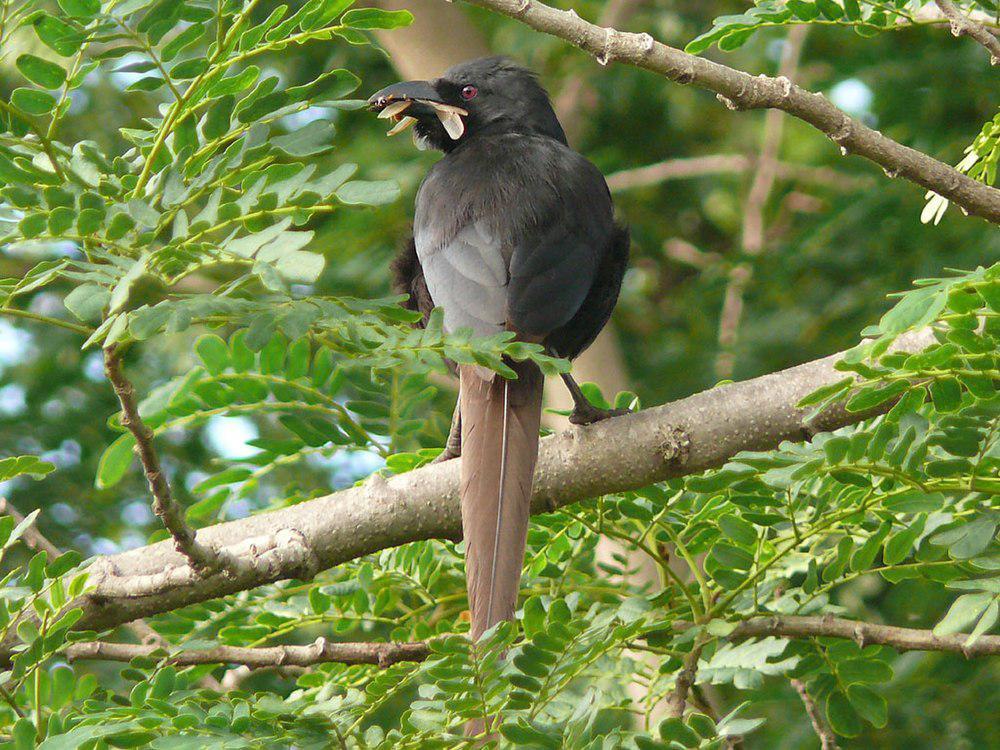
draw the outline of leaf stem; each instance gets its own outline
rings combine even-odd
[[[39,141],[53,167],[54,172],[62,181],[67,181],[67,176],[58,162],[52,142],[41,130],[33,120],[0,98],[0,109],[15,117],[25,123],[30,130],[35,134]]]
[[[27,319],[46,324],[60,327],[88,337],[93,333],[93,329],[82,325],[78,325],[71,322],[15,308],[4,307],[0,307],[0,315],[4,315]]]

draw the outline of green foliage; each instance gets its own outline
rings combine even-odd
[[[894,31],[910,26],[928,24],[928,19],[919,15],[920,4],[905,0],[892,0],[888,2],[861,0],[754,0],[754,6],[742,14],[726,15],[715,18],[711,29],[689,42],[684,50],[692,54],[700,54],[715,44],[723,51],[730,52],[742,46],[758,31],[771,27],[804,24],[842,26],[852,29],[861,36],[871,36],[888,31]],[[992,2],[962,2],[963,12],[969,9],[991,13],[996,10]]]
[[[517,747],[721,748],[726,738],[804,726],[776,697],[789,678],[801,679],[837,734],[862,743],[891,719],[887,698],[914,668],[890,649],[831,638],[729,638],[738,622],[755,617],[824,614],[862,617],[883,605],[863,592],[919,591],[929,602],[918,625],[974,644],[998,622],[998,542],[1000,266],[917,282],[838,365],[845,378],[802,402],[810,412],[834,404],[857,413],[896,402],[887,415],[772,451],[743,453],[704,475],[592,500],[532,519],[518,621],[469,646],[461,546],[436,540],[383,551],[303,581],[286,581],[149,618],[169,649],[340,641],[429,641],[430,659],[388,666],[324,664],[300,673],[256,673],[222,695],[211,686],[226,667],[171,668],[160,653],[119,666],[65,661],[71,643],[98,635],[126,642],[131,634],[71,632],[87,579],[75,553],[51,561],[23,544],[30,523],[0,517],[6,577],[0,603],[1,639],[20,644],[0,683],[12,701],[0,704],[4,747],[314,747],[424,748],[460,746],[468,719],[494,715],[503,741]],[[413,178],[397,157],[391,171],[342,116],[360,107],[352,48],[371,56],[367,30],[405,25],[410,15],[324,0],[280,4],[248,0],[62,0],[43,10],[1,1],[0,58],[9,55],[12,94],[0,104],[0,244],[31,265],[0,278],[0,314],[61,327],[89,349],[119,344],[143,378],[140,407],[190,522],[198,527],[267,507],[295,503],[371,471],[403,473],[433,458],[443,434],[428,418],[436,392],[427,377],[447,360],[506,371],[505,359],[534,359],[549,373],[567,367],[528,343],[443,333],[439,313],[422,330],[398,297],[383,296],[386,234],[402,234],[404,208],[388,207]],[[907,266],[932,240],[909,237],[868,192],[831,204],[829,224],[814,220],[784,262],[758,265],[763,307],[795,308],[789,287],[852,314],[841,327],[853,343],[860,319],[874,320],[884,286],[943,265],[932,253]],[[659,204],[641,195],[629,205],[640,255],[626,285],[623,311],[644,392],[663,398],[661,382],[686,391],[700,365],[676,338],[653,350],[668,305],[676,303],[713,342],[715,326],[699,318],[725,266],[709,267],[697,286],[664,263],[654,226],[702,226],[699,241],[732,245],[722,184]],[[83,479],[57,495],[79,505],[77,526],[109,537],[112,521],[146,500],[131,437],[114,413],[101,433],[94,422],[116,408],[92,395],[77,372],[67,395],[37,397],[39,421],[58,423],[49,404],[82,402],[81,441],[92,456]],[[758,3],[745,15],[721,17],[689,50],[753,48],[769,27],[806,23],[869,34],[922,24],[912,3],[825,2]],[[131,120],[79,128],[69,107],[75,96],[101,94],[88,78],[128,80],[120,101],[157,104]],[[764,318],[745,333],[754,350],[772,348],[769,369],[844,342],[791,337],[802,321]],[[659,721],[655,714],[696,649],[697,691],[718,690],[732,710]],[[212,458],[201,432],[221,417],[248,417],[259,430],[250,456]],[[855,243],[831,259],[843,223],[864,237],[858,300],[809,285],[848,266]],[[0,482],[18,491],[26,477],[60,478],[58,455],[33,446],[0,460]],[[969,151],[968,174],[993,184],[997,149],[992,120]],[[629,109],[634,122],[664,121],[670,143],[674,118],[698,120],[693,148],[709,137],[696,104],[684,99],[664,118]],[[595,158],[618,168],[649,157],[622,129],[622,144],[599,143]],[[634,559],[597,557],[601,539],[611,538],[658,568],[660,586],[635,576]],[[893,352],[897,338],[930,324],[935,342],[918,355]],[[627,107],[652,106],[624,85],[603,95]],[[53,338],[58,355],[48,367],[61,381],[69,345]],[[901,248],[874,282],[878,248]],[[992,253],[988,240],[951,265]],[[288,72],[279,62],[294,55],[309,62]],[[612,405],[637,407],[637,396],[623,392]],[[594,404],[610,405],[595,387],[584,386]],[[777,355],[772,330],[790,343]],[[350,459],[363,468],[335,474]]]

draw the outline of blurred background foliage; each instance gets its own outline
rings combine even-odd
[[[842,156],[826,137],[788,117],[779,151],[782,164],[833,169],[829,180],[801,179],[793,167],[780,175],[765,208],[766,248],[755,258],[741,254],[741,222],[753,169],[707,175],[615,191],[616,208],[633,229],[633,257],[614,322],[630,385],[645,404],[663,403],[717,383],[718,332],[727,278],[732,265],[748,261],[754,268],[734,355],[734,379],[753,377],[846,348],[891,305],[887,295],[946,268],[971,268],[1000,259],[997,228],[949,209],[938,225],[920,223],[925,197],[913,184],[891,178],[863,159]],[[0,489],[23,513],[41,507],[40,529],[58,546],[92,554],[131,548],[162,535],[150,510],[145,482],[135,467],[114,490],[94,487],[98,458],[116,434],[102,420],[119,408],[103,375],[100,353],[80,350],[75,334],[0,317],[0,456],[35,453],[58,468],[41,482],[11,481]],[[795,80],[895,139],[953,165],[996,110],[996,82],[985,52],[971,41],[954,39],[940,23],[863,38],[848,28],[827,25],[810,29]],[[669,159],[727,155],[755,158],[760,150],[764,112],[732,113],[708,94],[623,66],[601,67],[577,49],[484,11],[462,9],[492,48],[534,68],[553,95],[574,89],[574,144],[608,175]],[[360,163],[362,178],[398,180],[403,196],[384,208],[339,212],[313,220],[316,237],[310,249],[324,253],[327,264],[314,293],[369,298],[389,294],[389,261],[409,232],[414,191],[436,155],[417,152],[407,138],[385,139],[383,126],[363,112],[326,110],[297,114],[290,128],[317,116],[332,117],[337,129],[334,152],[314,158],[321,172],[345,161]],[[966,661],[936,653],[901,656],[888,686],[889,726],[844,743],[857,748],[979,748],[996,746],[1000,703],[995,660]],[[213,417],[199,429],[170,431],[158,444],[179,501],[188,506],[201,499],[192,489],[219,467],[216,461],[253,455],[247,440],[280,434],[272,417]],[[119,127],[133,127],[152,114],[165,93],[125,92],[135,74],[102,72],[88,75],[60,128],[67,141],[84,135],[115,151]],[[281,498],[309,498],[348,485],[380,465],[374,456],[343,453],[271,472],[248,494],[231,496],[212,514],[221,519],[239,517]],[[387,54],[339,42],[292,47],[268,56],[262,66],[289,87],[313,79],[319,71],[345,67],[361,77],[363,96],[399,78]],[[845,585],[839,599],[873,618],[900,624],[937,622],[951,598],[920,579],[891,585],[873,576]],[[621,28],[649,31],[666,43],[681,47],[711,27],[714,17],[746,10],[746,2],[637,0]],[[754,707],[769,719],[750,746],[783,749],[815,746],[797,697],[782,679],[762,686]],[[155,384],[193,367],[195,329],[149,341],[131,364],[138,382]],[[763,29],[733,53],[713,48],[704,54],[751,73],[777,71],[788,29]],[[423,423],[399,448],[440,446],[446,433],[453,395],[445,386],[414,415]],[[0,98],[21,84],[12,64],[20,53],[50,54],[29,36],[19,36],[0,64]],[[18,276],[40,259],[66,252],[64,246],[36,247],[35,258],[0,249],[0,277]],[[57,284],[21,300],[24,308],[58,315],[62,296]],[[599,19],[602,2],[573,3],[582,17]],[[265,15],[278,1],[264,0],[256,12]]]

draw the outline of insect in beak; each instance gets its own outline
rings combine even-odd
[[[391,119],[396,123],[386,134],[390,136],[396,135],[412,125],[418,120],[413,117],[402,114],[416,103],[432,108],[450,138],[456,140],[461,138],[465,130],[465,125],[462,117],[468,115],[467,111],[461,108],[439,102],[422,99],[401,99],[387,104],[378,114],[379,119]]]

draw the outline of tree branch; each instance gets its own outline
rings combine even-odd
[[[198,530],[199,541],[216,553],[224,552],[240,564],[202,577],[169,540],[94,561],[90,569],[92,589],[72,604],[84,610],[76,628],[102,630],[125,622],[289,578],[308,580],[318,571],[391,547],[432,538],[459,539],[462,530],[458,498],[459,461],[447,461],[386,479],[376,473],[363,484],[321,498]],[[718,467],[739,451],[772,449],[785,440],[801,440],[819,432],[856,423],[872,414],[850,413],[838,405],[811,419],[795,405],[806,395],[845,376],[833,366],[843,356],[839,354],[745,382],[723,385],[680,401],[549,436],[541,441],[533,492],[533,512],[538,513],[592,497],[643,487],[649,484]],[[935,340],[931,331],[925,330],[901,336],[896,346],[907,351],[920,351]],[[13,645],[11,640],[0,644],[0,661]]]
[[[980,44],[989,52],[991,65],[1000,65],[1000,40],[981,25],[966,15],[950,0],[935,0],[936,4],[943,14],[949,21],[952,34],[957,37],[968,36]]]
[[[968,212],[1000,224],[1000,190],[978,182],[936,159],[899,143],[853,119],[822,96],[798,87],[786,79],[752,75],[681,51],[656,41],[648,34],[635,34],[602,27],[586,22],[573,11],[558,10],[535,0],[468,0],[473,4],[514,18],[537,30],[559,37],[590,53],[601,62],[617,61],[647,69],[680,83],[690,83],[715,92],[726,106],[735,110],[769,108],[780,109],[814,126],[836,143],[844,154],[854,153],[879,164],[889,176],[901,176],[945,197]]]
[[[684,659],[682,666],[675,679],[675,686],[667,700],[667,704],[664,713],[667,718],[679,718],[683,716],[689,693],[697,678],[697,666],[704,644],[698,640]]]
[[[965,634],[936,635],[930,630],[907,628],[859,621],[827,615],[817,616],[788,616],[757,617],[740,622],[725,638],[732,640],[770,636],[789,638],[831,637],[854,640],[862,647],[874,644],[888,646],[898,651],[935,651],[961,654],[968,658],[1000,655],[1000,636],[983,635],[971,645],[967,645],[969,636]],[[694,627],[693,623],[675,622],[673,626],[675,630],[683,631]]]
[[[611,192],[617,192],[655,185],[671,180],[692,178],[722,174],[741,174],[757,168],[758,159],[737,154],[715,154],[702,156],[672,159],[616,172],[606,178]],[[802,183],[842,190],[851,190],[866,186],[869,182],[867,178],[852,176],[831,168],[803,165],[778,161],[774,167],[776,175],[781,179],[797,181]]]
[[[163,474],[153,443],[153,434],[140,417],[133,387],[123,372],[120,353],[115,347],[104,348],[105,373],[114,390],[122,409],[122,423],[133,435],[140,460],[153,497],[153,509],[173,538],[176,549],[184,555],[197,570],[208,570],[218,566],[218,561],[214,555],[197,541],[195,531],[186,523],[182,511],[173,500],[168,482]]]
[[[164,648],[168,645],[165,640],[142,619],[138,619],[124,625],[149,648]],[[52,560],[58,557],[64,552],[42,534],[34,524],[24,532],[22,540],[34,549],[47,552]],[[24,522],[25,516],[6,498],[0,498],[0,515],[9,515],[18,523]],[[207,675],[200,680],[204,686],[221,691],[221,686],[211,675]]]
[[[321,637],[308,646],[285,645],[266,647],[242,647],[219,645],[205,649],[188,649],[170,652],[160,646],[127,644],[97,641],[82,642],[70,645],[65,652],[70,662],[85,660],[103,660],[127,662],[136,657],[164,657],[169,663],[179,666],[188,666],[210,664],[239,664],[250,668],[309,667],[319,664],[334,662],[351,665],[370,664],[384,668],[401,661],[423,661],[431,654],[428,645],[422,642],[400,643],[357,642],[353,643],[331,643]]]
[[[815,702],[809,693],[804,682],[798,679],[791,679],[791,684],[799,695],[809,717],[814,730],[821,742],[821,750],[839,750],[834,733],[827,726]]]
[[[40,551],[45,551],[52,560],[62,555],[62,551],[44,536],[33,524],[25,530],[22,536],[23,541],[31,548]],[[0,497],[0,515],[9,515],[18,524],[22,523],[26,518],[6,497]]]

